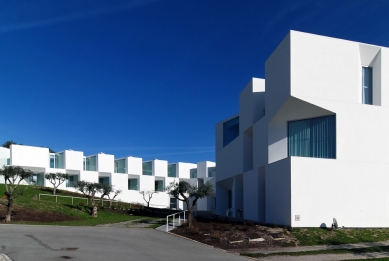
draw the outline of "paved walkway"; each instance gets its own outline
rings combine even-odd
[[[5,254],[0,254],[0,261],[13,261]]]

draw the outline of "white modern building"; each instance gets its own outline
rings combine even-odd
[[[207,161],[195,164],[182,162],[174,163],[156,159],[148,161],[142,161],[142,158],[128,156],[130,157],[115,159],[113,155],[101,153],[94,155],[86,156],[80,151],[67,150],[57,153],[50,153],[48,148],[37,147],[12,144],[9,149],[0,147],[0,166],[7,165],[21,166],[34,172],[33,177],[27,182],[42,186],[52,187],[52,184],[44,178],[44,174],[60,172],[69,174],[69,179],[57,188],[72,191],[76,191],[71,185],[80,180],[113,185],[115,189],[119,189],[123,192],[116,198],[124,202],[145,204],[143,197],[139,192],[142,191],[157,191],[158,193],[153,194],[150,204],[151,207],[164,208],[185,209],[186,205],[172,197],[163,189],[172,182],[177,182],[181,179],[185,179],[194,184],[200,184],[209,180],[215,184],[215,163]],[[215,194],[211,197],[199,200],[197,206],[197,210],[202,211],[211,211],[215,206]],[[0,183],[4,183],[4,179],[0,176]]]
[[[238,114],[224,120],[216,125],[216,155],[217,173],[216,182],[217,214],[238,217],[250,220],[294,227],[308,227],[331,226],[334,217],[342,227],[389,227],[389,48],[299,32],[291,31],[265,62],[265,79],[254,79],[244,88],[239,97],[240,109]]]

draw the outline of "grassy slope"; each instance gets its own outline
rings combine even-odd
[[[41,224],[63,225],[83,226],[122,222],[142,218],[141,216],[130,216],[130,215],[114,213],[100,209],[97,218],[91,218],[87,212],[85,207],[86,205],[86,200],[82,199],[74,199],[74,205],[71,204],[71,198],[58,198],[57,204],[54,197],[49,197],[45,196],[38,200],[38,194],[50,194],[46,189],[42,189],[38,187],[24,186],[25,189],[23,194],[16,199],[15,204],[17,206],[49,212],[57,212],[80,219],[75,221],[53,222],[43,223]],[[57,195],[72,196],[80,196],[80,195],[63,191],[62,191]],[[5,185],[0,183],[0,196],[4,195],[5,189]],[[36,222],[22,222],[25,223],[29,223],[40,224]]]

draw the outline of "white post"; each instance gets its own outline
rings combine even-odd
[[[72,206],[73,204],[73,200],[74,198],[72,196]]]
[[[180,218],[180,213],[178,214],[179,218],[179,222],[178,225],[182,224],[181,223]]]
[[[174,229],[175,215],[174,213],[173,215],[173,224],[172,222],[173,226],[173,230]]]
[[[39,202],[40,200],[40,195],[42,194],[39,194]]]
[[[185,219],[185,212],[187,211],[184,211],[184,221]]]
[[[170,216],[167,216],[166,219],[166,232],[168,232],[168,217]]]
[[[56,203],[58,200],[58,196],[56,194]]]

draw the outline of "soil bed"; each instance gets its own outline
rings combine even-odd
[[[11,218],[12,223],[19,222],[51,222],[66,221],[70,221],[79,220],[79,218],[71,217],[61,213],[55,212],[49,212],[37,210],[35,210],[14,206],[13,209],[12,213]],[[6,207],[1,205],[0,206],[0,221],[4,221],[6,212]]]
[[[249,222],[244,224],[240,223],[221,223],[220,221],[216,222],[207,220],[197,220],[194,227],[190,228],[186,224],[173,230],[171,232],[181,236],[189,238],[208,245],[227,250],[237,250],[241,251],[245,249],[261,249],[290,246],[297,246],[298,240],[287,229],[270,227],[253,224]],[[261,238],[265,241],[249,241],[248,237],[246,237],[256,233]],[[279,234],[282,238],[273,239],[272,234]],[[236,243],[230,243],[232,242],[238,242]]]

